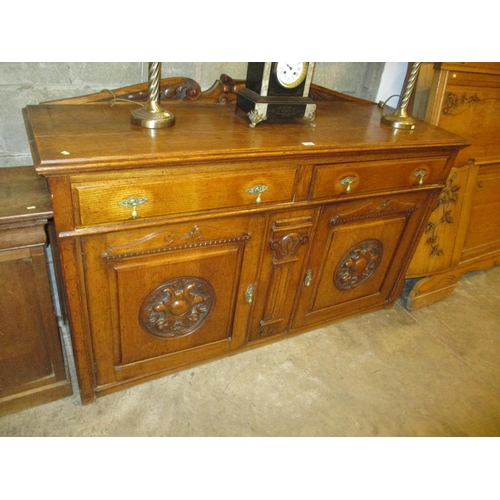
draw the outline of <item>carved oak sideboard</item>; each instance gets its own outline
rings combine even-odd
[[[423,117],[429,122],[464,137],[470,142],[470,146],[459,153],[412,261],[408,271],[408,278],[415,278],[406,300],[407,309],[417,309],[443,299],[452,292],[462,275],[470,271],[484,270],[500,263],[500,63],[427,63],[423,68],[417,87],[416,114]]]
[[[380,123],[382,110],[372,103],[339,100],[318,103],[315,128],[304,122],[281,124],[266,122],[251,130],[246,117],[238,115],[231,99],[226,104],[169,102],[165,105],[176,117],[175,127],[150,131],[130,124],[131,103],[47,104],[26,107],[24,113],[36,171],[47,178],[51,190],[82,403],[127,387],[205,361],[255,347],[347,317],[390,306],[401,294],[410,259],[448,175],[453,160],[467,141],[422,121],[414,131],[397,131]]]

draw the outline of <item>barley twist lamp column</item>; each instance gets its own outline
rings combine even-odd
[[[415,119],[408,115],[407,109],[412,92],[415,85],[421,62],[415,62],[412,67],[405,89],[397,108],[393,113],[382,116],[381,122],[394,128],[403,129],[415,129]]]
[[[161,69],[161,63],[154,62],[149,64],[148,99],[145,105],[141,108],[134,110],[131,115],[131,123],[142,127],[151,129],[166,128],[175,124],[175,116],[161,107],[159,103],[159,84]]]

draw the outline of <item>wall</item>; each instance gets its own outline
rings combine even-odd
[[[27,105],[62,98],[88,94],[107,88],[112,89],[147,81],[148,71],[147,63],[135,62],[74,62],[70,63],[58,62],[0,62],[0,167],[32,164],[22,116],[22,109]],[[313,82],[340,92],[371,100],[375,103],[385,63],[369,62],[317,62]],[[181,76],[190,77],[199,83],[203,90],[208,88],[224,73],[236,79],[245,79],[247,62],[167,62],[162,64],[162,77]]]
[[[380,101],[384,102],[394,95],[399,97],[394,97],[387,102],[388,106],[395,108],[398,106],[399,98],[402,93],[402,89],[408,67],[408,62],[386,62],[383,71],[376,99],[376,103]]]

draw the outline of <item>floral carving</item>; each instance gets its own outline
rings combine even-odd
[[[480,102],[480,98],[475,94],[472,96],[468,96],[464,94],[460,97],[453,93],[449,93],[446,98],[443,109],[443,114],[447,116],[455,116],[462,113],[466,111],[473,105]]]
[[[334,273],[334,283],[337,288],[341,290],[350,290],[357,287],[365,282],[374,274],[380,263],[383,252],[383,245],[379,240],[373,239],[368,239],[359,243],[346,252],[340,261]]]
[[[458,191],[460,190],[460,186],[455,185],[454,181],[457,175],[455,174],[448,179],[446,185],[438,199],[437,209],[441,208],[442,213],[438,222],[436,223],[430,221],[427,225],[425,232],[427,238],[425,243],[431,247],[430,256],[440,256],[444,255],[444,250],[439,246],[438,226],[442,224],[453,224],[454,220],[452,211],[449,206],[458,202]]]
[[[443,114],[447,116],[457,116],[464,112],[468,110],[474,105],[485,101],[492,100],[500,100],[500,99],[496,98],[486,98],[482,99],[476,94],[471,96],[467,96],[467,94],[464,94],[460,97],[453,93],[449,93],[446,98],[444,103],[443,110]]]
[[[139,319],[141,326],[150,334],[164,338],[172,338],[181,337],[192,333],[204,323],[210,314],[215,304],[215,294],[211,285],[203,279],[195,277],[182,277],[167,281],[151,292],[144,300],[140,308]]]

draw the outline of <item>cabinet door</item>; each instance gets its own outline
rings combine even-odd
[[[246,252],[253,242],[252,233],[260,234],[251,226],[259,221],[255,218],[247,217],[209,221],[198,224],[190,223],[119,232],[85,238],[87,300],[97,373],[97,386],[102,387],[131,379],[145,377],[222,354],[243,344],[249,307],[245,300],[245,287],[254,280],[255,266],[251,261],[254,252]]]
[[[254,308],[248,337],[249,341],[263,340],[269,337],[287,332],[290,327],[290,321],[297,292],[301,278],[305,261],[309,248],[316,217],[316,210],[309,209],[274,213],[269,214],[266,228],[261,261],[259,280],[253,291],[254,295]]]
[[[310,326],[383,306],[396,298],[392,296],[394,289],[401,283],[403,268],[407,265],[409,248],[414,242],[414,233],[420,220],[413,215],[427,196],[425,192],[404,195],[325,205],[320,216],[298,303],[294,327]]]
[[[31,247],[9,249],[0,251],[0,281],[2,285],[2,293],[0,297],[0,415],[9,413],[71,395],[71,385],[66,373],[60,339],[50,289],[49,278],[43,246],[38,244]],[[7,243],[6,239],[0,243],[0,247]],[[35,228],[43,233],[43,228]],[[0,230],[0,236],[4,236]]]

